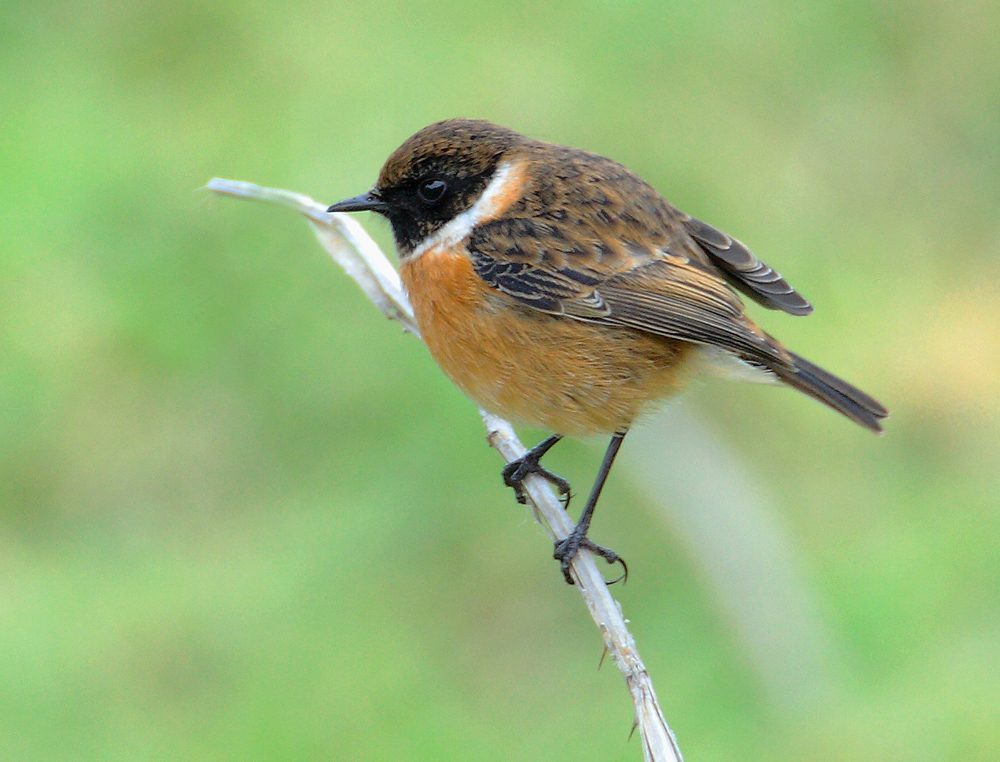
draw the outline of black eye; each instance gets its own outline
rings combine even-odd
[[[417,194],[423,203],[429,206],[435,205],[441,201],[447,192],[447,185],[443,180],[437,179],[429,179],[421,182],[417,189]]]

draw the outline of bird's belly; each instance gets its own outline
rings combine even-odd
[[[531,309],[492,289],[475,274],[467,258],[432,249],[414,260],[404,262],[400,271],[424,339],[438,365],[465,394],[486,410],[520,422],[572,436],[611,432],[627,427],[648,404],[682,389],[687,379],[686,367],[697,346],[624,328],[597,325]]]

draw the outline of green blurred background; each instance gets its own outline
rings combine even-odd
[[[687,760],[992,760],[1000,758],[1000,292],[1000,5],[987,2],[808,2],[359,3],[101,2],[3,3],[0,18],[0,758],[14,760],[222,760],[641,759],[623,681],[611,664],[598,671],[601,643],[576,593],[561,581],[546,537],[503,487],[474,409],[438,371],[420,343],[383,319],[317,245],[306,225],[285,211],[194,193],[213,175],[290,188],[329,203],[368,189],[387,153],[427,122],[458,115],[488,118],[538,137],[605,153],[636,169],[675,204],[739,237],[789,278],[818,308],[808,320],[754,311],[770,332],[883,400],[894,413],[880,439],[789,390],[705,383],[644,429],[663,449],[626,442],[593,531],[630,561],[632,579],[617,590]],[[600,459],[601,443],[564,442],[549,462],[584,491]],[[361,221],[388,247],[387,225],[370,217]]]

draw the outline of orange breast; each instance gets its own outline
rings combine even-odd
[[[520,305],[486,285],[473,270],[469,259],[461,253],[434,247],[413,260],[404,261],[400,271],[422,333],[434,359],[462,391],[484,409],[514,420],[569,435],[608,433],[628,426],[648,403],[680,390],[685,382],[684,361],[695,346],[627,329],[595,325],[560,316],[548,315]]]

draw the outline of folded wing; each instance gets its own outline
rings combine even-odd
[[[797,293],[779,273],[758,258],[740,242],[700,220],[683,215],[682,224],[688,233],[719,269],[724,278],[734,287],[767,308],[782,310],[792,315],[803,316],[811,313],[814,309],[801,295]]]

